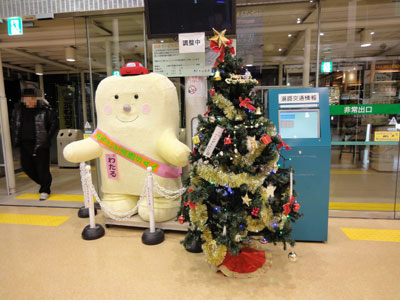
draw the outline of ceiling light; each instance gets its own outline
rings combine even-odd
[[[313,0],[308,1],[311,3],[313,3]]]
[[[70,46],[65,48],[65,57],[66,61],[71,62],[75,62],[76,60],[76,49]]]
[[[372,42],[372,39],[371,30],[363,30],[360,35],[361,39],[361,47],[367,47],[371,46]]]
[[[301,22],[301,18],[297,18],[297,24],[300,24]]]
[[[290,33],[289,32],[288,37],[292,37],[292,34]]]
[[[160,40],[161,43],[164,43],[164,40]]]
[[[322,32],[320,32],[320,36],[324,36],[324,33]]]
[[[278,51],[281,52],[282,50],[282,48],[279,48]]]
[[[376,33],[373,31],[371,31],[370,34],[373,35]]]
[[[43,66],[40,64],[36,64],[35,67],[35,74],[38,75],[43,75]]]

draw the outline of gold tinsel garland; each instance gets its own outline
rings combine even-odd
[[[212,241],[207,241],[202,244],[202,249],[206,256],[207,262],[211,264],[212,265],[216,266],[220,265],[223,261],[226,255],[227,251],[227,247],[224,245],[218,245],[216,241],[214,240],[210,240]]]
[[[253,176],[246,173],[241,173],[237,174],[224,172],[221,167],[213,167],[209,165],[200,164],[196,168],[196,172],[199,176],[208,181],[220,185],[224,186],[228,186],[232,188],[238,188],[243,184],[247,184],[251,192],[254,193],[258,187],[262,185],[265,179],[265,175],[263,174]]]
[[[253,219],[251,216],[247,216],[246,220],[247,224],[247,228],[249,231],[256,232],[263,230],[266,227],[262,220],[258,218]]]
[[[190,210],[189,214],[190,216],[190,220],[196,224],[198,228],[200,228],[202,231],[208,219],[208,217],[207,206],[203,204],[200,205],[198,205],[191,209]]]
[[[246,116],[246,112],[242,111],[236,109],[231,101],[227,99],[221,94],[217,94],[212,97],[211,98],[214,104],[216,104],[218,108],[222,109],[224,113],[229,120],[235,120],[239,121],[244,119]]]
[[[265,144],[261,144],[257,143],[259,144],[255,151],[253,153],[249,152],[244,156],[243,156],[239,154],[235,154],[233,162],[235,163],[233,164],[240,164],[241,168],[242,167],[246,165],[252,165],[257,157],[261,155],[266,146]]]

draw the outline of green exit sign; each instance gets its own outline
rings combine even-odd
[[[8,35],[22,35],[23,33],[23,31],[22,18],[18,17],[11,17],[13,18],[8,18]]]
[[[332,62],[322,62],[321,65],[321,72],[324,73],[331,73],[332,71],[333,66]]]

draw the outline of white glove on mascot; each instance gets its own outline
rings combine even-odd
[[[136,206],[145,184],[147,167],[152,167],[154,179],[163,187],[169,190],[177,190],[182,187],[180,173],[181,167],[187,165],[190,149],[178,140],[179,107],[176,89],[172,82],[165,76],[155,73],[131,76],[110,76],[101,81],[96,92],[96,108],[98,120],[97,128],[90,138],[74,142],[66,146],[64,150],[64,157],[69,161],[74,163],[92,160],[96,158],[100,159],[102,202],[110,211],[126,213]],[[175,218],[180,205],[180,196],[176,199],[166,199],[154,192],[154,210],[156,222],[161,222]],[[144,220],[149,221],[147,202],[144,198],[138,209],[139,216]]]

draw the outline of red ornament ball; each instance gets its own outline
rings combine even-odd
[[[178,221],[181,225],[182,224],[185,222],[185,217],[181,215],[180,217],[179,215]]]
[[[193,189],[191,188],[188,189],[189,192],[193,192]]]

